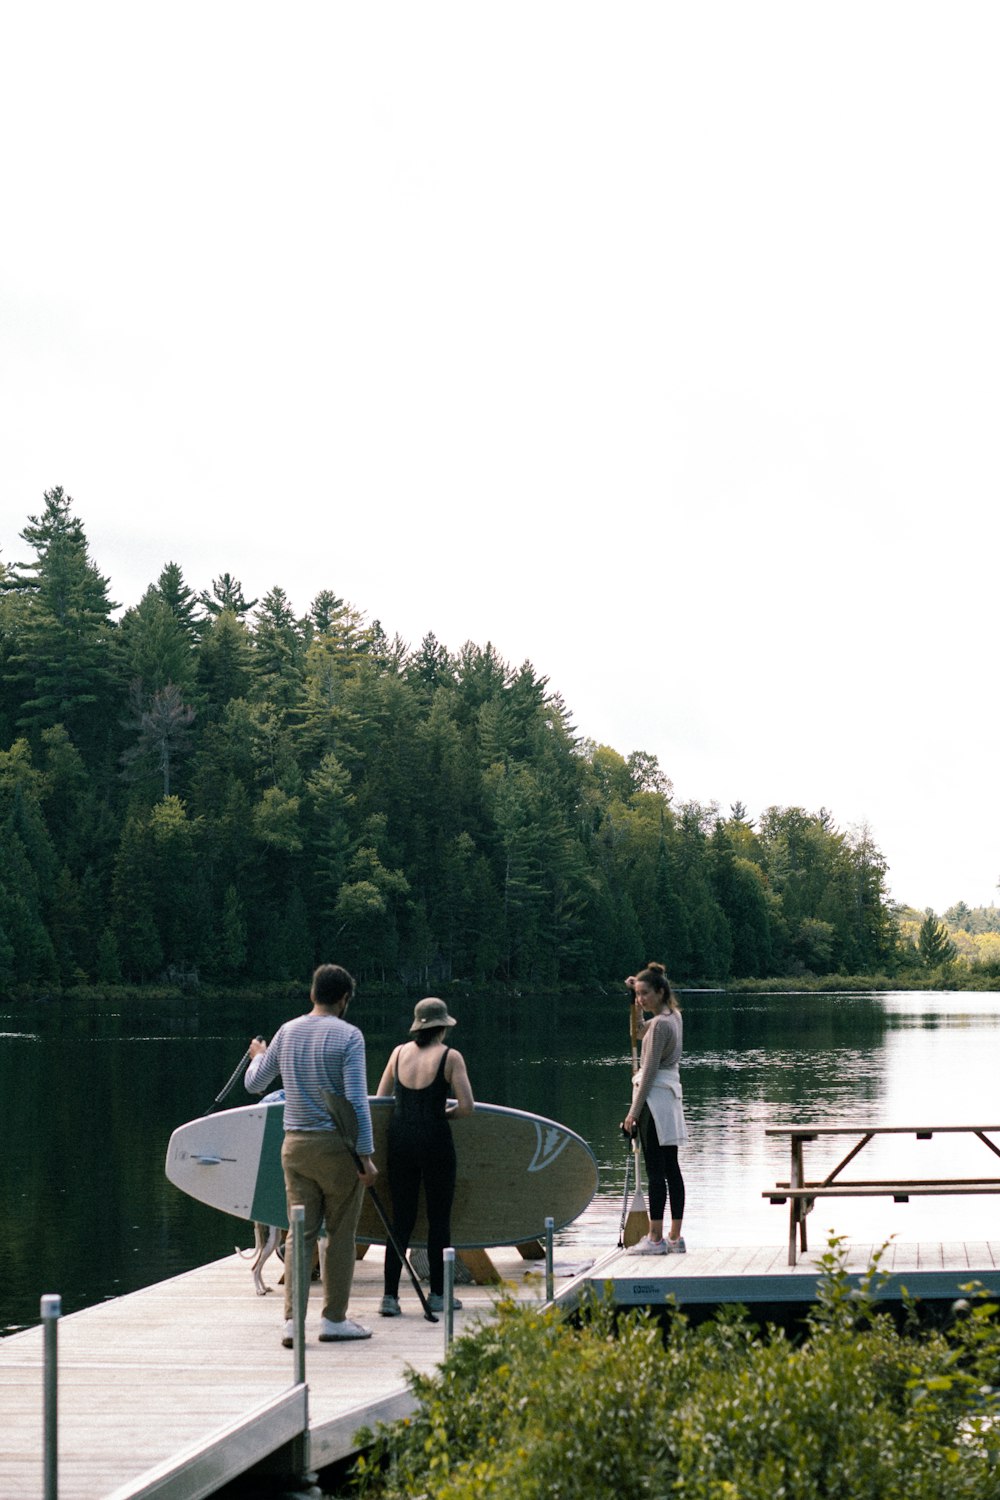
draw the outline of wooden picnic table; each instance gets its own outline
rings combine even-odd
[[[1000,1176],[976,1178],[941,1178],[842,1180],[839,1173],[877,1136],[910,1135],[919,1140],[929,1140],[936,1134],[970,1134],[981,1140],[995,1156],[1000,1156],[1000,1146],[988,1137],[1000,1132],[1000,1125],[951,1125],[939,1126],[797,1124],[766,1127],[767,1136],[788,1137],[790,1144],[790,1178],[761,1194],[775,1204],[790,1203],[788,1264],[796,1265],[796,1250],[807,1250],[806,1218],[817,1198],[892,1196],[895,1201],[904,1202],[912,1195],[1000,1193]],[[820,1137],[860,1137],[837,1165],[820,1180],[808,1180],[805,1174],[804,1145]]]

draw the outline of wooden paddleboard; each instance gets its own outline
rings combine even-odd
[[[504,1107],[477,1103],[471,1116],[451,1122],[457,1160],[457,1182],[452,1214],[452,1245],[457,1249],[486,1248],[544,1238],[546,1217],[552,1217],[556,1231],[577,1218],[593,1199],[598,1183],[598,1164],[588,1144],[578,1134],[544,1117]],[[283,1135],[283,1103],[277,1102],[222,1111],[182,1125],[170,1137],[165,1168],[168,1179],[181,1190],[203,1203],[243,1219],[288,1227],[280,1154]],[[376,1190],[391,1219],[391,1201],[385,1164],[391,1098],[371,1098],[378,1180]],[[357,1234],[361,1243],[385,1243],[385,1231],[367,1192]],[[426,1245],[427,1226],[421,1194],[421,1206],[411,1245]]]

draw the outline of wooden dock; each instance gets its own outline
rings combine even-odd
[[[293,1385],[293,1352],[281,1348],[282,1295],[254,1296],[248,1262],[235,1254],[162,1283],[68,1316],[59,1322],[59,1495],[61,1500],[197,1500],[277,1453],[282,1454],[308,1417],[307,1468],[320,1469],[354,1452],[357,1429],[403,1416],[412,1408],[405,1369],[432,1370],[444,1353],[444,1324],[425,1321],[411,1287],[402,1283],[403,1318],[382,1320],[376,1313],[381,1294],[381,1251],[373,1251],[358,1265],[350,1312],[373,1328],[373,1339],[353,1344],[320,1344],[316,1337],[320,1289],[313,1287],[306,1327],[306,1386]],[[608,1244],[606,1223],[596,1225],[594,1245],[576,1228],[573,1245],[556,1251],[556,1301],[568,1309],[590,1283],[625,1305],[662,1305],[673,1295],[682,1306],[734,1301],[750,1304],[811,1300],[818,1275],[815,1254],[803,1255],[795,1269],[787,1265],[787,1246],[697,1249],[682,1256],[630,1258]],[[0,1340],[0,1404],[4,1436],[0,1448],[0,1495],[32,1500],[43,1495],[43,1330],[39,1327]],[[1000,1294],[1000,1242],[890,1245],[882,1265],[915,1296],[954,1299],[963,1283],[974,1280]],[[517,1296],[544,1300],[544,1262],[526,1262],[510,1249],[489,1252]],[[495,1287],[459,1286],[463,1307],[455,1316],[455,1336],[492,1312]],[[847,1269],[858,1278],[867,1268],[872,1246],[852,1247]],[[264,1278],[275,1284],[281,1268],[272,1258]]]
[[[357,1266],[350,1313],[373,1329],[370,1341],[322,1345],[317,1338],[321,1288],[313,1285],[306,1323],[306,1388],[293,1386],[293,1352],[282,1347],[283,1318],[280,1288],[263,1298],[254,1294],[249,1263],[235,1254],[166,1281],[70,1315],[58,1321],[59,1498],[67,1500],[199,1500],[288,1445],[309,1411],[309,1467],[317,1470],[356,1451],[353,1435],[363,1426],[399,1418],[413,1408],[404,1370],[430,1371],[444,1355],[444,1320],[430,1324],[405,1278],[401,1286],[402,1318],[382,1319],[377,1312],[382,1292],[382,1251],[373,1249]],[[43,1496],[43,1329],[39,1326],[0,1340],[0,1496],[28,1500]],[[490,1251],[494,1265],[518,1296],[545,1299],[544,1261],[527,1262],[512,1248]],[[476,1319],[491,1316],[497,1287],[461,1285],[455,1290],[464,1307],[453,1316],[456,1337]],[[557,1288],[590,1256],[574,1247],[572,1265],[561,1251],[556,1254]],[[265,1281],[276,1287],[282,1267],[275,1257],[265,1267]]]
[[[565,1307],[572,1304],[589,1284],[601,1291],[610,1283],[615,1303],[622,1306],[658,1306],[674,1299],[680,1307],[692,1308],[739,1302],[752,1307],[813,1302],[820,1277],[819,1261],[826,1248],[802,1254],[794,1267],[787,1264],[787,1245],[767,1247],[748,1246],[694,1249],[683,1255],[639,1258],[620,1251],[603,1259],[573,1285],[556,1293],[556,1302]],[[888,1275],[878,1294],[881,1302],[901,1301],[904,1291],[926,1302],[950,1301],[962,1296],[961,1286],[975,1280],[993,1295],[1000,1294],[1000,1241],[901,1244],[891,1240],[881,1256],[879,1269]],[[845,1269],[852,1285],[858,1286],[870,1268],[872,1255],[880,1246],[869,1244],[846,1245]]]

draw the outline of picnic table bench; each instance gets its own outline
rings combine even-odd
[[[934,1134],[964,1133],[975,1136],[1000,1158],[1000,1146],[988,1137],[993,1133],[1000,1133],[1000,1125],[894,1126],[809,1124],[766,1127],[767,1136],[788,1137],[790,1142],[790,1178],[761,1193],[773,1204],[790,1203],[788,1264],[795,1266],[797,1249],[807,1250],[806,1217],[818,1198],[832,1198],[890,1196],[897,1202],[905,1202],[914,1195],[981,1194],[1000,1193],[1000,1177],[843,1180],[839,1174],[875,1136],[910,1135],[919,1140],[930,1140]],[[806,1179],[803,1145],[820,1137],[860,1137],[839,1163],[819,1181]]]

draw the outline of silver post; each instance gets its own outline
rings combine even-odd
[[[58,1338],[58,1321],[61,1315],[61,1296],[47,1293],[40,1298],[40,1314],[43,1321],[44,1361],[43,1377],[44,1393],[44,1500],[58,1500],[58,1431],[57,1408],[58,1374],[57,1352]]]
[[[301,1205],[294,1205],[290,1211],[290,1224],[292,1240],[294,1351],[293,1360],[295,1383],[301,1384],[305,1383],[305,1320],[309,1289],[309,1271],[306,1265],[306,1251],[304,1233],[305,1208]]]
[[[552,1302],[554,1295],[554,1246],[553,1242],[554,1230],[554,1217],[545,1217],[545,1228],[546,1298],[548,1302]]]
[[[455,1249],[450,1247],[443,1251],[444,1267],[443,1295],[444,1311],[445,1351],[447,1355],[453,1337],[454,1317]]]

